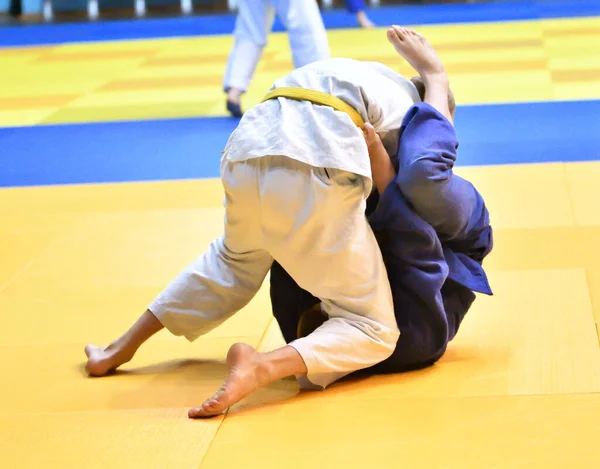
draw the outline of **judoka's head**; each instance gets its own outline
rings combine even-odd
[[[416,88],[422,101],[425,99],[425,86],[423,81],[419,75],[410,79]],[[452,90],[450,88],[448,96],[448,104],[451,115],[454,119],[455,111],[456,107],[455,100]]]

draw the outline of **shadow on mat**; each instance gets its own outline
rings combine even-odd
[[[365,393],[375,392],[380,395],[392,395],[399,399],[420,396],[472,394],[475,380],[480,384],[499,379],[496,367],[490,366],[489,360],[483,360],[479,352],[462,346],[456,350],[449,350],[445,357],[436,365],[420,370],[388,375],[371,375],[367,373],[354,374],[332,385],[325,391],[301,391],[294,377],[280,380],[258,390],[230,409],[229,414],[234,415],[276,410],[279,405],[299,404],[316,399],[314,406],[342,397],[364,399]],[[140,408],[179,408],[183,409],[197,406],[217,391],[227,375],[227,367],[223,361],[190,358],[170,360],[146,366],[117,371],[107,378],[92,378],[80,390],[88,395],[87,400],[98,399],[108,403],[111,409]],[[83,364],[80,371],[85,375]],[[507,358],[499,351],[498,355]],[[78,388],[71,391],[77,394]]]

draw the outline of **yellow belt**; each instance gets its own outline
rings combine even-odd
[[[275,88],[267,94],[262,102],[281,97],[298,100],[308,101],[314,104],[328,106],[347,114],[358,127],[362,129],[365,123],[360,113],[347,103],[336,97],[329,94],[308,89],[292,87]]]

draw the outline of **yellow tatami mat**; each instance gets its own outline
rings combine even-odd
[[[225,115],[222,80],[233,37],[216,36],[73,44],[0,50],[0,125],[9,126],[60,123]],[[417,26],[417,30],[426,35],[437,49],[452,79],[452,86],[461,104],[592,99],[600,98],[599,41],[600,19],[593,17],[533,21]],[[415,72],[387,44],[384,28],[372,30],[328,30],[332,56],[382,62],[409,76]],[[283,34],[272,34],[244,103],[246,107],[256,104],[275,81],[293,69],[287,36]]]
[[[450,468],[597,469],[600,456],[600,352],[596,324],[600,319],[600,222],[595,207],[600,191],[596,183],[600,162],[459,168],[459,173],[473,181],[487,199],[495,231],[496,247],[486,264],[496,296],[478,299],[444,358],[434,367],[416,372],[342,382],[323,392],[300,392],[293,378],[277,382],[249,397],[223,417],[207,421],[188,421],[185,412],[217,390],[225,374],[224,357],[229,346],[239,340],[268,351],[283,342],[275,322],[271,319],[268,284],[240,314],[192,344],[161,331],[119,374],[94,380],[85,376],[83,346],[87,343],[106,343],[131,324],[158,292],[222,230],[222,191],[216,180],[35,187],[0,190],[0,307],[4,316],[0,332],[0,373],[3,377],[0,404],[0,454],[3,467],[14,469],[86,467],[153,468],[357,467],[441,469]]]

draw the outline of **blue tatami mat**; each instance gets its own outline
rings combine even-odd
[[[218,177],[220,153],[238,121],[228,118],[185,119],[25,127],[0,129],[0,186],[19,186],[199,178]],[[600,160],[600,101],[582,101],[468,106],[458,108],[456,121],[460,142],[459,165],[487,165],[521,163]]]

